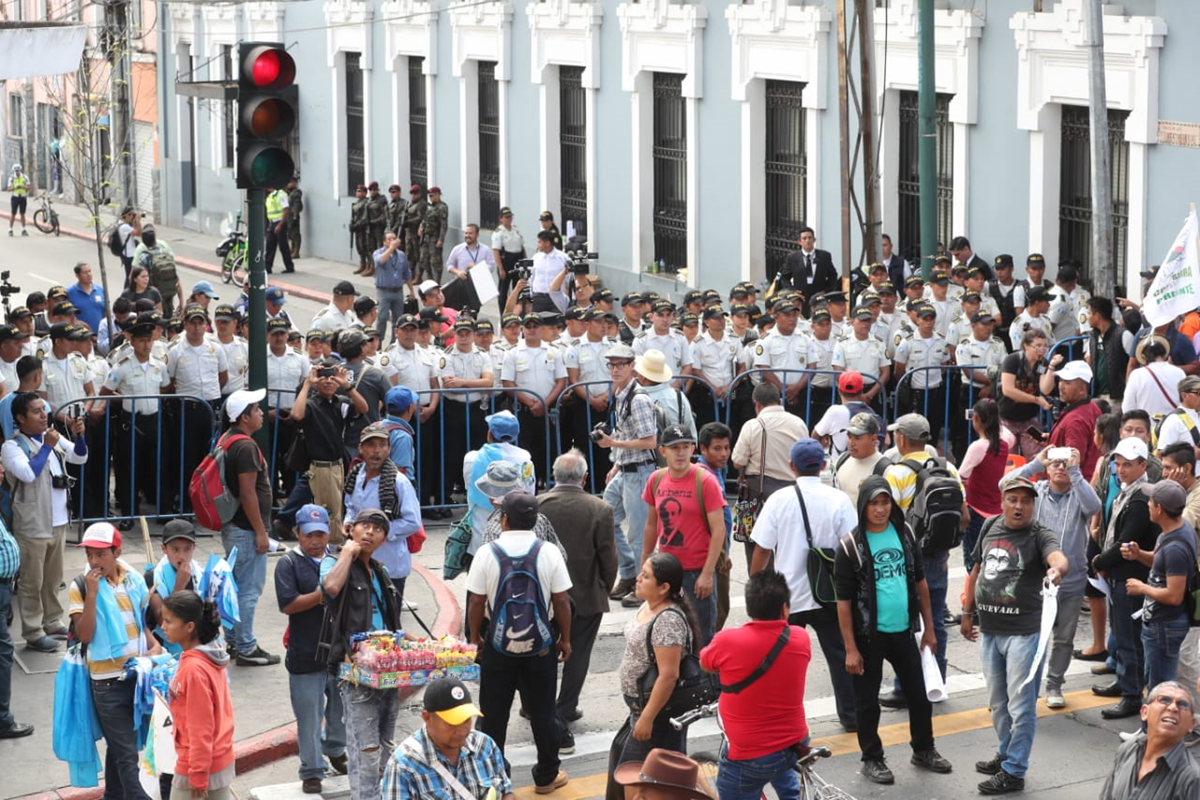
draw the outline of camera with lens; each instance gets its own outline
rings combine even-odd
[[[607,421],[601,421],[594,426],[589,434],[590,439],[595,442],[598,442],[603,436],[611,436],[613,431],[612,427]]]
[[[514,266],[514,271],[518,280],[524,280],[528,281],[531,276],[531,272],[534,261],[530,258],[526,258],[517,261]]]
[[[572,242],[564,249],[564,253],[567,258],[566,270],[577,275],[590,275],[590,263],[599,258],[598,253],[594,252],[588,252],[586,242]]]
[[[10,296],[21,292],[20,287],[10,284],[11,271],[6,270],[0,273],[0,297],[6,298]]]
[[[52,474],[52,488],[58,490],[65,490],[71,488],[72,479],[67,475]]]

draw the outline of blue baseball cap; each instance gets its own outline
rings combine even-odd
[[[203,280],[196,283],[193,287],[192,294],[204,294],[213,299],[220,299],[210,281]]]
[[[516,417],[510,411],[502,411],[485,417],[485,420],[493,438],[498,441],[516,444],[518,438],[520,426]]]
[[[389,412],[402,413],[416,403],[418,395],[406,386],[396,386],[387,391],[385,398],[386,407]]]
[[[818,440],[810,438],[805,438],[798,441],[790,448],[790,460],[795,469],[800,472],[810,471],[814,468],[820,468],[824,463],[827,457],[826,452]]]
[[[329,533],[329,518],[328,513],[324,507],[316,504],[306,504],[300,508],[296,515],[296,524],[301,534],[307,535],[315,533]]]
[[[280,305],[285,304],[285,295],[282,289],[276,286],[271,286],[266,289],[265,297],[267,301]]]

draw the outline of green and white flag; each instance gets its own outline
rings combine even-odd
[[[1200,225],[1194,205],[1181,230],[1164,259],[1144,299],[1142,311],[1145,318],[1153,327],[1169,323],[1179,316],[1200,308]]]

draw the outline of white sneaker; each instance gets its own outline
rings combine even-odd
[[[1046,693],[1046,707],[1053,709],[1058,709],[1065,708],[1066,704],[1061,689],[1048,689]]]

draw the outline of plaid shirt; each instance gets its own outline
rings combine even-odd
[[[511,781],[507,776],[501,751],[490,737],[478,731],[470,732],[460,752],[457,765],[452,765],[438,752],[423,727],[410,736],[397,748],[385,767],[382,783],[382,800],[405,800],[421,798],[443,798],[457,800],[458,794],[431,766],[437,761],[478,800],[483,800],[493,786],[501,797],[514,791]]]
[[[17,575],[20,563],[19,550],[17,542],[2,520],[0,520],[0,578],[12,579]]]
[[[628,416],[624,413],[628,394],[636,388],[637,382],[632,380],[625,388],[615,394],[612,407],[615,411],[615,426],[612,438],[618,441],[629,441],[657,435],[658,427],[655,404],[649,397],[641,394],[631,399]],[[635,464],[643,462],[651,464],[655,461],[653,451],[640,450],[625,448],[612,448],[612,460],[615,465]]]

